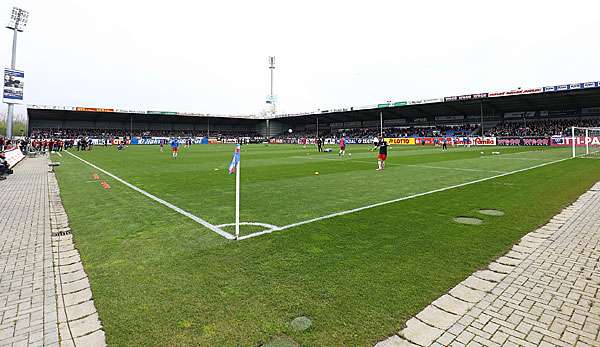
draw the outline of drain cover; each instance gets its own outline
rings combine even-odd
[[[295,331],[304,331],[308,329],[312,325],[312,321],[308,317],[302,316],[301,316],[294,319],[290,322],[290,327]]]
[[[484,215],[495,216],[503,216],[505,213],[503,211],[494,209],[482,209],[478,212]]]
[[[475,225],[479,225],[483,223],[483,222],[481,219],[472,217],[457,217],[453,219],[455,222],[463,224]]]
[[[51,237],[56,237],[69,235],[71,234],[71,230],[69,229],[70,230],[66,230],[55,232],[51,232]]]

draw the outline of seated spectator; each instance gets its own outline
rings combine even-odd
[[[4,153],[0,153],[0,180],[2,180],[6,179],[5,175],[14,173],[13,172],[12,168],[11,170],[9,164],[7,161]]]

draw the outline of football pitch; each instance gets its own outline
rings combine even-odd
[[[527,147],[491,147],[451,148],[445,153],[438,148],[414,146],[390,148],[385,172],[376,171],[376,154],[363,145],[351,145],[342,159],[335,153],[317,153],[314,146],[284,145],[245,145],[241,152],[241,240],[231,240],[235,211],[235,175],[226,174],[234,145],[195,146],[182,149],[178,159],[172,159],[167,147],[162,154],[157,146],[131,146],[122,151],[97,146],[93,151],[64,153],[51,159],[62,162],[56,170],[75,241],[91,283],[95,301],[110,345],[259,345],[274,342],[313,346],[370,345],[399,330],[404,321],[473,272],[509,249],[523,235],[542,224],[600,179],[600,160],[570,159],[569,148]],[[288,323],[299,315],[311,318],[312,326],[305,331],[295,331]],[[453,218],[462,216],[480,218],[482,225],[456,224]],[[497,209],[506,213],[502,216],[480,215],[479,209]]]

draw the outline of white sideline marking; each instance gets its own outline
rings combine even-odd
[[[506,173],[506,171],[489,170],[481,169],[463,168],[451,167],[435,166],[415,164],[410,164],[390,163],[386,163],[386,166],[404,166],[421,168],[440,169],[456,171],[482,172],[497,173]],[[377,160],[370,161],[356,160],[351,160],[355,162],[368,163],[375,165],[377,164]]]
[[[447,167],[438,166],[420,165],[408,165],[406,166],[415,167],[427,168],[436,169],[454,170],[461,171],[480,172],[501,173],[508,173],[505,171],[492,170],[478,169],[463,168]]]
[[[573,158],[569,157],[549,162],[543,163],[538,165],[500,174],[489,177],[476,180],[451,186],[437,189],[404,197],[373,204],[348,210],[334,213],[319,217],[295,223],[280,227],[277,229],[269,230],[247,235],[240,239],[245,239],[282,230],[289,229],[294,227],[311,223],[344,215],[353,213],[368,209],[415,198],[449,190],[474,184],[522,172],[553,164],[556,163],[572,159]]]
[[[494,156],[483,156],[479,158],[484,159],[490,159],[497,160],[495,159],[506,160],[515,160],[534,161],[548,161],[553,159],[547,158],[530,158],[514,157],[514,158],[507,156],[511,154],[506,154],[505,153],[506,157]]]
[[[435,169],[454,170],[460,171],[479,172],[502,173],[506,173],[506,171],[489,170],[481,169],[459,168],[452,167],[430,166],[426,165],[406,164],[390,163],[386,163],[386,166],[399,166],[418,167]],[[349,158],[346,161],[358,162],[363,163],[373,164],[374,166],[377,164],[377,160],[375,157],[373,161],[362,160]],[[342,162],[342,160],[338,158],[339,159],[331,158],[324,158],[314,157],[309,159],[330,160]],[[303,157],[293,157],[295,158],[304,159],[308,159]]]
[[[226,238],[232,240],[236,238],[234,236],[222,230],[218,227],[186,211],[143,190],[129,183],[107,171],[83,159],[76,155],[66,151],[67,153],[83,162],[92,167],[104,173],[123,184],[132,189],[167,207],[189,218],[211,230]]]
[[[490,170],[481,169],[461,168],[452,167],[434,166],[425,165],[409,164],[390,163],[386,163],[386,166],[401,166],[416,167],[436,169],[452,170],[461,171],[478,172],[501,173],[506,173],[506,171]],[[376,165],[378,160],[369,161],[349,158],[348,160],[355,162],[366,163]],[[338,161],[341,159],[329,158],[320,158],[316,157],[311,159],[331,160]],[[295,157],[298,158],[304,159],[306,158],[300,157]]]

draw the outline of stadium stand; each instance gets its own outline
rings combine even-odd
[[[451,137],[549,137],[557,135],[566,135],[570,126],[600,126],[600,82],[587,82],[554,86],[485,93],[470,94],[423,100],[392,102],[376,105],[317,111],[306,113],[274,115],[264,115],[258,118],[172,112],[120,110],[115,108],[97,108],[30,105],[27,110],[28,118],[28,133],[31,139],[71,141],[87,138],[94,144],[114,143],[155,144],[161,138],[193,138],[196,143],[228,143],[237,142],[310,143],[306,140],[318,137],[335,140],[342,136],[361,141],[372,139],[384,132],[385,137],[400,138]]]

